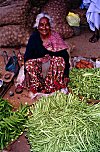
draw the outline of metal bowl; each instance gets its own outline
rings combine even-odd
[[[6,73],[8,74],[5,74],[4,78],[6,79],[10,79],[11,77],[11,73]]]

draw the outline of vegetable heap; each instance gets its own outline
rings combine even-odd
[[[6,146],[12,141],[16,139],[24,130],[25,129],[24,125],[28,116],[27,110],[28,112],[28,106],[21,106],[19,110],[15,112],[12,111],[12,107],[7,100],[5,100],[1,98],[0,99],[0,149],[2,149]]]
[[[100,104],[92,105],[88,105],[85,101],[84,99],[83,103],[77,96],[70,94],[67,96],[58,92],[58,93],[54,95],[47,98],[41,98],[40,101],[35,104],[35,108],[33,107],[34,108],[31,107],[32,116],[30,118],[27,123],[28,128],[27,129],[27,134],[29,141],[31,145],[31,151],[34,152],[68,152],[66,151],[73,152],[98,152],[100,149]]]
[[[69,86],[76,95],[80,95],[87,98],[87,99],[91,99],[100,100],[100,68],[86,69],[77,69],[73,68],[70,72],[70,80],[71,80],[69,84]]]

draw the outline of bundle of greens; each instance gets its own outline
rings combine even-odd
[[[35,107],[31,108],[32,116],[28,119],[27,126],[27,133],[28,139],[30,143],[32,152],[84,152],[98,152],[100,149],[100,104],[94,105],[90,105],[90,106],[84,101],[82,102],[77,96],[70,94],[67,96],[58,92],[58,93],[54,95],[47,98],[44,98],[40,99],[40,101],[35,104]]]
[[[91,99],[100,100],[100,68],[86,69],[79,69],[73,68],[70,72],[70,80],[71,80],[69,84],[69,86],[76,95],[80,95],[87,98],[87,99]]]
[[[28,115],[28,106],[21,106],[19,110],[15,112],[12,111],[12,107],[13,108],[9,103],[8,101],[1,98],[0,99],[0,149],[2,149],[6,146],[12,141],[16,139],[24,130],[25,129],[24,125],[27,119]]]

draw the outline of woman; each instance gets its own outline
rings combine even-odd
[[[45,93],[50,93],[54,92],[63,88],[66,88],[69,81],[69,66],[70,68],[69,61],[69,56],[67,50],[68,47],[60,37],[57,33],[51,30],[52,26],[52,21],[50,17],[46,14],[44,13],[42,13],[37,16],[35,25],[34,26],[36,29],[32,34],[29,39],[24,57],[24,63],[26,79],[28,74],[29,90],[34,94],[38,92]]]
[[[89,42],[94,43],[98,41],[99,40],[99,36],[100,22],[100,0],[83,0],[83,3],[86,8],[88,8],[86,15],[87,19],[87,21],[89,24],[90,29],[93,31],[93,35],[89,40]]]

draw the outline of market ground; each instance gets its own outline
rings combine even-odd
[[[90,44],[89,39],[92,35],[92,32],[90,31],[88,27],[82,27],[81,30],[81,34],[79,36],[75,36],[71,38],[65,40],[73,47],[73,51],[72,49],[71,54],[72,57],[76,56],[80,56],[88,58],[99,58],[100,60],[100,38],[99,41],[95,43],[91,43]],[[5,95],[4,98],[9,100],[9,102],[13,105],[15,109],[21,104],[19,103],[25,104],[26,102],[31,105],[34,101],[33,101],[28,97],[28,93],[25,89],[24,92],[21,94],[16,94],[14,90],[16,89],[14,88],[16,87],[12,86]],[[30,147],[26,138],[25,137],[25,132],[24,134],[19,137],[19,138],[8,147],[7,152],[30,152]],[[0,58],[0,70],[2,70],[3,72],[4,66],[3,58],[1,55]],[[10,55],[12,53],[10,53],[13,49],[14,48],[10,49],[5,48],[0,50],[0,54],[3,54],[1,53],[3,50],[7,50]],[[10,97],[9,95],[9,91],[13,91],[14,92],[14,96]],[[24,52],[25,48],[21,48],[21,51]]]

